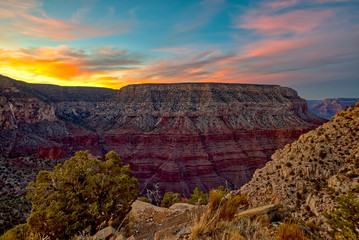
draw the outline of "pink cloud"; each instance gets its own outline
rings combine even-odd
[[[290,7],[295,5],[299,3],[301,1],[299,0],[284,0],[280,1],[271,1],[267,3],[265,3],[264,7],[268,9],[268,8],[272,10],[278,10]]]
[[[257,15],[252,13],[245,16],[244,17],[241,22],[236,25],[237,28],[254,29],[257,33],[270,36],[286,34],[291,33],[303,33],[308,32],[314,29],[319,26],[325,20],[333,16],[333,11],[331,10],[314,11],[310,10],[298,10],[276,15],[271,14]]]
[[[315,39],[308,40],[304,39],[284,39],[280,40],[274,39],[265,39],[263,40],[257,41],[244,46],[241,52],[241,57],[246,58],[250,57],[267,56],[278,56],[292,54],[296,50],[302,49],[306,47],[312,45]]]
[[[315,0],[314,2],[319,4],[330,3],[345,2],[350,2],[354,0]]]
[[[47,18],[42,18],[27,14],[20,14],[23,20],[18,21],[14,22],[14,26],[20,30],[23,34],[52,39],[57,41],[72,40],[89,37],[109,35],[114,33],[114,30],[108,30],[76,23],[61,21],[46,17]]]
[[[82,15],[90,9],[80,9],[75,13],[70,21],[66,21],[55,19],[50,17],[41,9],[42,3],[37,0],[14,0],[16,1],[8,0],[0,2],[0,18],[6,19],[10,25],[7,29],[10,31],[18,31],[23,34],[42,38],[46,38],[57,41],[65,41],[98,36],[112,35],[112,34],[126,31],[127,27],[122,24],[116,23],[116,27],[112,24],[108,25],[94,26],[79,23],[78,21],[82,19]]]

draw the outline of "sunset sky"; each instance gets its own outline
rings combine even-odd
[[[33,83],[47,83],[72,86],[98,86],[118,88],[128,84],[148,83],[199,82],[274,84],[291,87],[298,91],[300,96],[307,99],[321,99],[331,97],[359,97],[359,0],[286,0],[282,1],[208,0],[196,1],[182,0],[36,0],[0,0],[0,74]]]

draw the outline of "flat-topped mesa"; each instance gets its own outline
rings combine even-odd
[[[161,188],[167,191],[179,192],[188,196],[195,186],[205,191],[220,185],[238,187],[250,180],[255,169],[262,166],[268,161],[275,150],[294,140],[301,134],[316,127],[325,121],[308,111],[305,101],[299,97],[294,90],[277,86],[265,85],[204,83],[182,83],[178,84],[154,84],[132,85],[120,89],[116,95],[103,106],[106,110],[106,126],[101,134],[106,150],[115,150],[123,157],[124,161],[130,164],[142,187],[142,191],[158,182]]]
[[[116,102],[120,104],[123,114],[150,114],[174,116],[189,115],[210,115],[215,116],[232,115],[244,110],[242,106],[247,107],[254,104],[263,104],[270,107],[276,104],[286,105],[293,110],[307,111],[305,101],[300,98],[294,90],[274,85],[235,84],[209,83],[180,83],[176,84],[151,84],[131,85],[121,88],[116,95]]]

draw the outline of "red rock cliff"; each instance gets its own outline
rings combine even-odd
[[[53,157],[68,156],[81,149],[89,149],[92,154],[98,156],[112,150],[117,151],[124,161],[130,164],[134,174],[140,182],[142,192],[158,183],[163,191],[174,191],[188,196],[195,186],[206,190],[222,185],[238,188],[250,180],[256,168],[263,167],[275,150],[296,139],[300,135],[324,122],[324,120],[308,112],[306,102],[298,96],[294,90],[278,86],[234,84],[202,83],[185,83],[181,84],[148,84],[127,86],[116,92],[100,89],[96,96],[96,89],[64,89],[60,87],[47,87],[42,85],[20,84],[18,88],[23,92],[31,93],[39,104],[44,104],[51,114],[46,114],[50,119],[38,119],[38,123],[27,122],[26,126],[34,134],[41,135],[42,141],[38,141],[33,144],[23,144],[22,153],[33,154],[34,150],[39,157]],[[2,144],[3,153],[17,156],[21,153],[13,148],[7,148]],[[0,135],[9,134],[4,127]],[[36,127],[41,121],[43,127]],[[82,98],[82,91],[86,92]],[[56,95],[57,91],[63,95]],[[49,148],[52,143],[55,147]]]
[[[116,116],[112,119],[113,124],[109,130],[103,129],[101,135],[106,150],[116,150],[126,162],[130,163],[134,173],[141,183],[142,191],[156,183],[168,191],[179,192],[188,196],[195,186],[207,191],[220,185],[235,187],[240,187],[251,179],[255,169],[263,167],[275,150],[296,139],[303,133],[321,124],[323,120],[308,112],[306,102],[298,96],[294,90],[277,86],[246,85],[238,84],[214,84],[210,83],[196,84],[156,84],[134,85],[122,88],[112,100],[106,103],[104,114],[115,112]]]

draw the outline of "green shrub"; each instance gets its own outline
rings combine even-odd
[[[75,156],[68,160],[63,164],[58,164],[53,172],[44,171],[40,171],[35,182],[29,183],[27,198],[32,201],[32,210],[27,222],[32,232],[39,234],[47,235],[51,239],[69,239],[80,231],[89,228],[90,234],[94,234],[98,228],[108,224],[110,220],[113,225],[118,224],[130,210],[132,202],[137,199],[138,183],[136,179],[131,175],[131,171],[129,165],[123,166],[122,161],[114,151],[107,154],[104,162],[88,156],[88,152],[80,151]]]
[[[208,202],[208,194],[205,193],[201,191],[199,191],[197,187],[196,187],[191,195],[190,199],[188,201],[189,204],[197,205],[195,204],[202,205],[206,205]]]
[[[356,198],[356,195],[353,193],[348,193],[350,194],[337,198],[336,200],[339,205],[339,209],[335,210],[332,214],[325,213],[324,215],[327,219],[327,223],[330,225],[331,229],[330,233],[333,238],[340,239],[359,239],[359,202]]]
[[[4,235],[0,236],[0,240],[27,240],[29,239],[28,234],[28,225],[26,224],[20,224],[22,225],[18,225],[11,229],[7,231],[6,231]]]
[[[179,193],[167,192],[164,196],[161,202],[161,206],[164,207],[169,207],[176,203],[178,203],[182,201],[181,195]]]
[[[151,200],[148,198],[144,197],[140,197],[139,200],[140,201],[148,203],[151,203]]]

